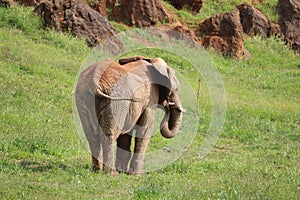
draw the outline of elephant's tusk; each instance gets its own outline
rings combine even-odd
[[[180,111],[184,113],[186,112],[186,109],[182,108],[180,108]]]
[[[186,112],[186,109],[185,109],[181,107],[182,108],[176,108],[181,112]],[[174,106],[176,104],[173,102],[168,102],[169,106]]]

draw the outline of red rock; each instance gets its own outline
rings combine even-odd
[[[243,27],[243,32],[249,35],[259,35],[263,37],[268,37],[270,34],[270,23],[267,17],[261,12],[251,5],[246,4],[242,4],[237,7],[239,9],[240,13],[240,17],[241,23]]]
[[[15,6],[19,5],[24,6],[36,6],[39,2],[41,0],[0,0],[0,7],[1,5],[6,6]]]
[[[182,39],[187,38],[191,39],[196,42],[199,42],[199,40],[197,36],[196,36],[194,31],[185,25],[182,24],[178,22],[173,24],[169,27],[170,29],[171,30],[167,32],[171,35],[172,35],[171,31],[175,31],[176,34],[173,36],[176,37],[178,39]]]
[[[173,17],[167,13],[162,3],[158,0],[103,0],[99,0],[97,4],[91,6],[105,16],[116,21],[122,22],[128,25],[131,25],[139,27],[147,27],[155,25],[159,22],[169,22],[173,21]]]
[[[114,27],[98,12],[94,10],[89,6],[85,3],[80,0],[48,0],[42,2],[35,7],[34,11],[41,17],[42,17],[47,27],[53,28],[57,31],[71,31],[74,36],[80,37],[85,39],[90,46],[95,46],[103,42],[110,37],[112,43],[115,46],[121,46],[121,42],[115,37],[111,38],[117,34],[117,33]]]
[[[16,1],[19,5],[26,6],[35,6],[41,1],[39,0],[15,0],[15,3]]]
[[[211,48],[225,56],[235,57],[238,59],[240,59],[249,57],[249,52],[245,49],[244,45],[243,32],[243,28],[241,24],[239,15],[239,11],[240,10],[236,9],[231,12],[223,14],[218,14],[211,17],[200,22],[196,34],[201,37],[203,37],[203,45],[208,48]]]
[[[300,1],[298,0],[279,0],[278,2],[279,18],[279,23],[281,31],[283,34],[286,42],[295,50],[299,50],[300,48]]]
[[[17,4],[12,0],[0,0],[0,7],[7,7],[14,6]]]

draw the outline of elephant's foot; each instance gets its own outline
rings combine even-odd
[[[127,174],[129,175],[138,176],[140,177],[144,176],[144,172],[135,172],[130,170]]]
[[[144,154],[139,153],[135,153],[132,158],[130,165],[130,168],[128,174],[138,176],[143,176],[144,174],[143,170],[144,158]]]
[[[113,169],[110,167],[104,165],[103,167],[103,171],[107,174],[108,174],[114,177],[118,177],[119,175],[119,173],[114,169]]]
[[[127,173],[128,171],[127,167],[118,165],[116,165],[116,170],[120,173]]]
[[[128,172],[128,168],[129,162],[131,158],[131,152],[126,152],[124,151],[122,155],[118,155],[119,151],[117,153],[117,158],[115,168],[116,166],[117,171],[121,172],[126,173]]]
[[[135,163],[134,165],[132,162],[129,170],[128,173],[130,175],[139,176],[143,176],[144,174],[143,169],[142,165],[143,167],[142,163]]]
[[[92,158],[92,171],[94,172],[98,172],[103,170],[102,163],[99,162],[99,160],[93,157]]]
[[[102,171],[102,168],[98,165],[92,165],[92,170],[93,172],[97,172]]]

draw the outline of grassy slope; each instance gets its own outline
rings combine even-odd
[[[90,157],[78,140],[72,117],[72,92],[78,68],[90,50],[85,46],[83,41],[76,40],[67,35],[41,30],[42,24],[37,18],[31,15],[29,9],[0,9],[0,148],[0,199],[45,199],[50,197],[60,199],[87,199],[94,198],[127,199],[131,197],[138,199],[155,199],[159,198],[176,199],[218,199],[246,198],[265,199],[299,199],[299,164],[299,97],[299,78],[300,58],[280,42],[273,38],[262,41],[258,38],[246,39],[246,47],[252,54],[251,59],[241,62],[231,59],[226,59],[214,54],[210,53],[223,77],[227,95],[227,116],[223,134],[211,154],[202,161],[197,155],[202,139],[201,135],[206,131],[208,120],[202,118],[201,131],[186,154],[177,161],[161,171],[153,172],[141,178],[122,175],[117,179],[101,174],[95,174],[90,171]]]

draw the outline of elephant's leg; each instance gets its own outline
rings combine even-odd
[[[118,171],[127,172],[128,170],[128,165],[132,155],[130,147],[131,146],[131,142],[132,136],[131,137],[132,132],[130,132],[130,133],[122,135],[121,134],[117,140],[117,144],[116,163],[116,168]]]
[[[89,137],[88,140],[92,156],[92,170],[96,172],[97,171],[101,171],[102,169],[102,164],[100,156],[101,147],[100,144],[100,139],[99,135],[95,135],[94,137]]]
[[[114,176],[118,176],[118,173],[115,168],[114,159],[114,140],[108,136],[104,135],[101,138],[102,147],[103,153],[103,168],[104,172],[108,173]]]
[[[134,175],[141,176],[145,173],[143,173],[143,169],[144,159],[147,147],[150,140],[150,138],[140,138],[136,137],[135,140],[135,145],[134,152],[130,165],[129,174]]]
[[[150,140],[153,129],[154,114],[154,110],[150,109],[146,109],[140,118],[137,123],[136,130],[134,153],[131,161],[130,166],[129,174],[136,175],[143,175],[143,169],[144,159],[147,147]]]
[[[85,97],[88,99],[80,99],[76,101],[77,105],[78,111],[82,125],[85,135],[89,143],[90,148],[92,156],[92,169],[93,171],[97,171],[102,170],[102,165],[100,157],[100,153],[101,149],[100,140],[99,129],[97,125],[98,123],[97,119],[94,114],[93,108],[89,105],[93,105],[89,99],[89,98]]]

